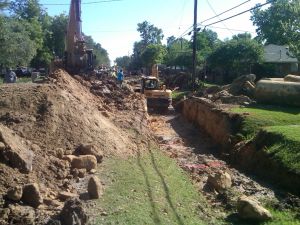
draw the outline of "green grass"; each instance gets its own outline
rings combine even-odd
[[[300,219],[298,218],[297,217],[297,212],[289,210],[282,211],[271,209],[273,208],[268,208],[271,213],[273,216],[273,220],[261,224],[264,225],[300,225]]]
[[[286,107],[263,105],[259,105],[255,106],[242,108],[234,108],[230,111],[238,113],[249,113],[244,120],[241,132],[247,139],[251,139],[261,128],[272,126],[300,125],[300,108],[290,107]]]
[[[29,77],[22,77],[17,79],[17,83],[27,83],[32,82],[31,78]],[[1,78],[0,79],[0,83],[3,83],[3,80],[5,79]]]
[[[175,101],[181,101],[179,100],[183,99],[183,97],[188,95],[188,94],[192,92],[190,91],[185,91],[175,90],[177,91],[173,91],[172,94],[172,99]]]
[[[30,78],[26,77],[21,77],[23,78],[18,78],[17,81],[17,83],[27,83],[32,82],[32,79],[29,77]]]
[[[174,161],[156,150],[153,150],[149,153],[128,159],[122,159],[118,158],[106,160],[104,164],[105,169],[101,172],[100,179],[106,179],[109,183],[106,187],[103,197],[97,204],[107,212],[107,216],[99,216],[96,219],[96,224],[119,224],[142,225],[151,224],[155,225],[176,224],[182,224],[196,225],[207,224],[206,215],[206,211],[209,215],[209,208],[202,196],[201,197],[196,189],[189,179],[186,173],[178,167]],[[218,224],[216,220],[213,224]]]
[[[300,125],[292,125],[288,126],[274,126],[265,128],[265,130],[273,134],[274,138],[273,144],[264,150],[273,156],[273,158],[277,160],[286,168],[299,174],[300,174]]]
[[[290,107],[268,106],[259,105],[255,107],[237,108],[232,109],[233,112],[242,113],[249,113],[243,122],[240,132],[245,139],[249,140],[255,137],[259,130],[264,130],[269,133],[267,142],[269,142],[264,150],[276,161],[289,170],[300,174],[300,108]]]

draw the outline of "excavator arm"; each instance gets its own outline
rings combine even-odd
[[[72,74],[77,74],[93,70],[93,60],[94,58],[92,49],[87,49],[83,34],[82,33],[81,7],[81,0],[71,0],[69,15],[69,19],[67,27],[66,41],[65,48],[65,57],[64,61],[65,67],[68,72]]]

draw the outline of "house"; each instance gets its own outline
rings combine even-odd
[[[289,51],[289,50],[288,46],[282,45],[278,45],[270,44],[265,46],[264,47],[264,62],[268,64],[271,64],[276,67],[276,70],[275,70],[277,74],[273,74],[276,75],[281,76],[283,75],[297,73],[298,71],[299,62],[298,62],[297,58],[293,57],[293,56]]]

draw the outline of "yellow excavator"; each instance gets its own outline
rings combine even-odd
[[[69,15],[69,19],[67,27],[66,42],[65,48],[64,65],[65,68],[69,73],[74,74],[86,73],[93,70],[93,62],[95,57],[92,49],[87,49],[83,34],[82,33],[81,9],[81,0],[71,0]]]
[[[167,90],[165,85],[161,86],[158,77],[158,68],[156,64],[151,67],[153,68],[152,69],[151,76],[142,76],[140,89],[141,93],[145,95],[147,103],[147,106],[148,110],[152,110],[167,111],[169,107],[172,103],[172,91],[168,89]]]

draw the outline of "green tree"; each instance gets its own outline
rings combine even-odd
[[[118,57],[115,59],[115,63],[120,67],[128,69],[130,65],[131,61],[131,57],[127,56],[121,56],[123,57]]]
[[[105,65],[110,65],[110,62],[107,51],[106,50],[102,48],[101,44],[95,42],[91,36],[84,36],[86,43],[88,49],[93,49],[93,53],[96,57],[94,61],[94,66],[98,66],[102,64]]]
[[[28,65],[28,64],[36,53],[36,46],[33,40],[30,39],[30,34],[26,28],[28,25],[26,21],[20,21],[16,19],[12,18],[5,18],[5,21],[2,27],[1,33],[0,56],[0,64],[4,66],[14,67],[17,65]]]
[[[140,32],[141,40],[134,43],[132,59],[130,64],[130,68],[136,70],[143,66],[147,65],[148,68],[148,64],[151,57],[149,55],[154,54],[155,50],[154,49],[158,50],[157,46],[161,46],[160,49],[162,49],[162,47],[161,42],[164,36],[162,30],[158,28],[146,21],[138,23],[137,27],[138,25],[137,31]],[[149,47],[148,46],[152,45],[152,47],[147,48]]]
[[[249,69],[250,65],[261,62],[263,57],[263,49],[262,45],[248,35],[238,35],[233,37],[233,39],[224,42],[217,47],[208,58],[208,63],[210,67],[214,69],[218,69],[222,70],[225,75],[225,78],[228,83],[238,76],[244,73],[249,73]]]
[[[146,47],[146,49],[142,52],[141,57],[142,61],[144,66],[150,69],[150,68],[153,64],[157,64],[162,62],[166,54],[166,48],[163,46],[159,44],[151,44]]]
[[[2,12],[2,11],[8,7],[9,5],[9,4],[8,0],[0,0],[0,16]]]
[[[183,38],[179,39],[175,39],[175,38],[176,37],[172,36],[167,39],[167,53],[165,59],[165,63],[169,66],[173,66],[190,67],[192,63],[189,63],[187,59],[191,59],[192,51],[191,46],[189,41]]]
[[[272,2],[270,7],[266,9],[257,9],[253,11],[251,19],[253,23],[257,28],[256,32],[257,32],[259,38],[264,41],[268,44],[289,45],[291,52],[300,60],[300,22],[300,0],[278,0]]]
[[[51,37],[49,41],[49,46],[56,56],[63,58],[65,49],[65,38],[68,20],[68,16],[66,14],[62,13],[62,14],[55,16],[52,19],[51,26],[50,24]]]
[[[137,31],[140,32],[140,35],[142,39],[143,47],[145,47],[149,45],[150,44],[161,44],[161,42],[164,36],[162,30],[149,23],[148,21],[145,21],[141,23],[138,23],[138,26]]]
[[[38,0],[13,0],[10,5],[10,9],[17,18],[22,19],[29,20],[33,18],[39,18],[43,11],[40,4]]]
[[[212,53],[220,43],[220,41],[216,32],[213,31],[208,29],[206,29],[198,33],[197,34],[197,39],[196,37],[197,45],[197,66],[201,68],[202,67],[204,66],[206,60]],[[190,47],[192,50],[192,42],[189,44],[191,45]]]

